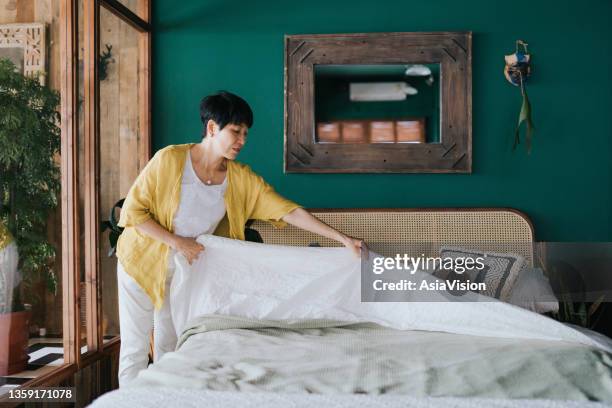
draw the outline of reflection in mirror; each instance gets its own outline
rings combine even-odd
[[[440,143],[440,64],[386,64],[384,65],[315,65],[314,72],[315,104],[315,142],[320,143]]]

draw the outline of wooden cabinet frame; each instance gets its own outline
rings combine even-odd
[[[413,173],[470,173],[472,161],[471,86],[471,32],[400,32],[392,33],[297,35],[285,35],[285,155],[284,160],[285,172],[318,173],[370,173],[374,172]],[[440,143],[390,144],[373,144],[317,143],[315,138],[314,79],[315,64],[404,64],[408,63],[441,64],[441,98]]]
[[[143,125],[140,129],[144,146],[139,153],[140,163],[146,163],[150,156],[150,28],[148,21],[150,17],[150,1],[146,0],[139,0],[139,14],[146,16],[146,22],[117,0],[84,0],[84,29],[83,33],[85,42],[84,57],[84,107],[85,195],[85,246],[84,250],[85,264],[87,311],[86,312],[88,353],[80,357],[86,362],[90,353],[94,354],[101,349],[118,346],[118,337],[107,344],[103,343],[102,315],[100,263],[100,222],[101,218],[99,204],[100,178],[100,105],[98,63],[100,36],[100,6],[104,7],[125,22],[140,32],[139,49],[141,61],[138,72],[140,85],[141,107],[139,118]]]
[[[78,18],[78,0],[60,0],[61,116],[61,165],[62,261],[63,332],[64,364],[53,371],[24,383],[22,387],[56,385],[64,381],[81,369],[117,352],[120,344],[119,336],[103,344],[101,289],[98,284],[100,280],[99,245],[100,229],[99,188],[100,179],[99,140],[100,119],[98,70],[100,7],[104,7],[139,31],[139,95],[141,103],[139,114],[142,146],[139,152],[139,160],[141,167],[150,159],[151,65],[151,29],[150,24],[151,0],[139,0],[138,5],[140,17],[116,0],[83,0],[84,42],[84,138],[84,174],[79,174],[79,122],[78,107],[79,103]],[[81,354],[80,349],[81,333],[79,291],[81,271],[80,260],[84,255],[85,261],[87,311],[87,353]],[[79,217],[79,187],[84,185],[85,207],[84,220]],[[81,247],[80,232],[82,224],[85,230],[84,247]]]
[[[77,351],[79,366],[87,365],[90,358],[96,359],[100,351],[111,348],[115,349],[120,345],[118,336],[106,344],[103,343],[101,284],[100,267],[100,225],[101,217],[99,205],[100,177],[100,103],[98,63],[100,36],[100,7],[104,7],[139,32],[139,45],[140,63],[138,72],[139,80],[139,94],[141,102],[139,116],[142,145],[139,154],[139,161],[142,168],[150,157],[150,108],[151,66],[150,51],[151,47],[150,8],[150,0],[138,0],[138,13],[146,18],[141,18],[117,0],[84,0],[84,29],[83,33],[85,42],[84,57],[84,125],[85,219],[83,220],[85,229],[85,247],[83,251],[85,258],[86,296],[87,301],[86,320],[88,353],[82,355]]]

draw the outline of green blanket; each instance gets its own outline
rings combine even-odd
[[[370,323],[352,323],[322,320],[274,322],[215,315],[207,315],[195,320],[180,338],[177,351],[165,355],[161,360],[142,372],[132,384],[136,386],[168,386],[215,390],[292,392],[333,394],[338,393],[405,394],[417,397],[432,396],[499,398],[533,398],[612,401],[612,357],[604,351],[567,342],[538,340],[523,340],[472,336],[439,332],[394,330]]]

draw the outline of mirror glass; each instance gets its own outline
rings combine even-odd
[[[142,122],[140,114],[143,101],[139,93],[139,77],[138,72],[141,65],[141,55],[139,51],[139,32],[133,27],[104,8],[100,9],[100,53],[112,56],[101,72],[99,82],[101,114],[100,119],[100,156],[99,199],[100,210],[103,220],[107,220],[110,212],[116,202],[127,195],[128,190],[139,173],[138,157],[142,142],[140,138]],[[102,298],[102,328],[105,343],[119,334],[119,323],[117,269],[117,256],[109,254],[110,244],[107,231],[102,231],[99,239],[100,249],[100,279]]]
[[[380,65],[314,65],[315,139],[316,143],[440,143],[440,64],[382,64]]]

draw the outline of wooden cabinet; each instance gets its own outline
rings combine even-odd
[[[77,386],[77,406],[85,406],[101,394],[118,386],[116,378],[120,341],[116,327],[111,333],[113,309],[103,302],[103,292],[107,290],[105,299],[112,299],[112,281],[116,276],[112,263],[106,262],[107,250],[104,245],[107,239],[100,231],[101,221],[108,216],[108,206],[103,183],[114,184],[112,171],[119,172],[119,168],[109,170],[109,154],[121,135],[123,154],[130,159],[131,168],[128,178],[122,174],[122,188],[131,183],[150,158],[150,90],[151,86],[150,47],[151,36],[150,17],[150,0],[49,0],[54,11],[51,31],[58,40],[51,49],[50,64],[53,70],[50,80],[61,92],[61,164],[61,209],[52,221],[52,231],[61,231],[61,241],[58,245],[58,270],[61,305],[58,328],[63,339],[63,364],[24,383],[21,387],[50,386]],[[120,69],[112,66],[101,84],[99,56],[105,38],[101,36],[101,25],[105,35],[115,35],[112,41],[116,60],[126,58]],[[125,142],[126,126],[135,122],[132,141]],[[132,93],[129,100],[117,101],[128,91]],[[100,109],[101,102],[114,109]],[[30,5],[26,12],[34,8],[33,2],[22,2]],[[138,118],[125,119],[126,113]],[[122,43],[129,35],[131,43]],[[116,88],[119,96],[109,91]],[[6,397],[0,397],[0,402],[6,402]],[[110,117],[110,111],[117,113]]]
[[[316,137],[317,143],[343,143],[347,144],[356,143],[366,143],[370,144],[383,143],[426,143],[425,130],[425,118],[409,118],[411,119],[389,120],[358,120],[325,122],[317,123],[317,132]]]

